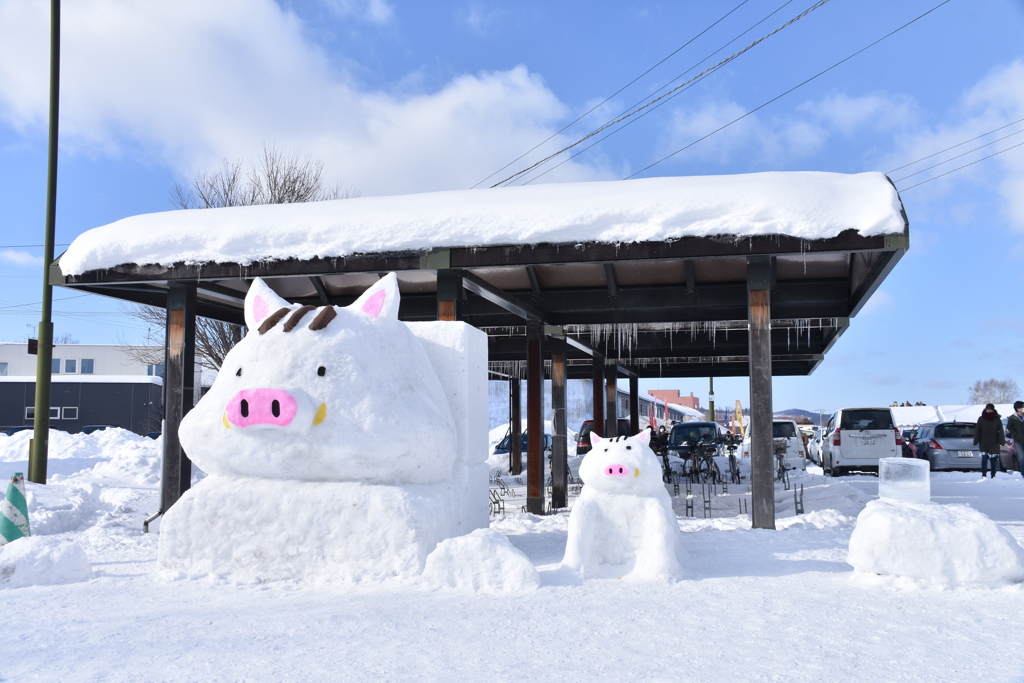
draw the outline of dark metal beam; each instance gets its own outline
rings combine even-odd
[[[770,297],[771,275],[770,260],[766,257],[748,258],[749,308],[750,329],[749,340],[750,412],[751,440],[752,528],[775,529],[775,505],[773,475],[774,461],[772,434],[772,366],[770,330]]]
[[[534,266],[527,266],[525,269],[529,280],[534,299],[540,299],[543,294]]]
[[[553,422],[553,433],[551,478],[552,482],[551,495],[551,509],[565,508],[567,504],[567,482],[568,467],[567,456],[566,377],[565,355],[566,345],[563,339],[552,337],[549,342],[551,353],[551,399]]]
[[[538,321],[528,323],[527,383],[527,511],[534,514],[544,514],[543,481],[545,470],[542,447],[544,431],[542,416],[542,392],[544,377],[542,340],[543,336],[542,324]]]
[[[322,305],[326,306],[330,305],[330,299],[321,277],[317,276],[310,276],[309,279],[321,301]]]
[[[195,322],[196,310],[196,286],[191,284],[170,283],[167,301],[167,317],[164,395],[163,457],[160,515],[166,513],[191,485],[191,463],[181,447],[178,435],[178,429],[183,418],[193,406],[194,398]]]
[[[614,266],[610,263],[604,263],[604,269],[608,295],[609,297],[613,299],[617,297],[617,283],[614,271]]]
[[[507,311],[516,315],[524,320],[539,322],[543,321],[543,316],[540,312],[489,283],[472,273],[465,271],[459,272],[463,285],[466,289]]]

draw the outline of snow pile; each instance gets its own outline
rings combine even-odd
[[[130,217],[79,235],[59,261],[65,276],[127,263],[171,265],[176,262],[250,263],[267,259],[344,257],[352,254],[418,251],[449,247],[588,242],[621,243],[670,240],[688,236],[731,235],[788,235],[805,239],[831,238],[850,228],[866,235],[901,233],[905,227],[899,195],[885,176],[877,172],[852,175],[815,172],[773,173],[726,176],[672,177],[610,182],[570,183],[382,197],[365,197],[321,202],[167,212]]]
[[[54,585],[80,582],[90,580],[94,574],[84,551],[78,544],[64,540],[35,536],[18,539],[0,548],[0,588],[19,588],[37,585]]]
[[[490,529],[478,529],[467,535],[448,539],[441,542],[426,560],[423,576],[428,585],[480,592],[516,592],[540,588],[540,576],[527,556],[517,549],[501,534]]]
[[[209,476],[185,494],[165,516],[161,524],[159,567],[170,576],[213,575],[245,582],[287,579],[373,580],[419,575],[428,553],[444,538],[464,534],[487,523],[487,467],[483,461],[486,418],[486,335],[462,323],[404,324],[396,319],[400,299],[394,274],[381,279],[348,308],[290,306],[258,279],[251,286],[245,302],[245,319],[251,331],[228,355],[212,388],[182,422],[179,433],[184,450]]]
[[[930,466],[929,461],[903,458],[880,458],[879,463],[879,498],[898,500],[917,503],[927,503],[931,501],[930,486]]]
[[[593,449],[583,458],[579,473],[585,485],[570,514],[567,543],[562,565],[587,578],[625,578],[670,581],[681,579],[683,574],[679,559],[682,550],[680,529],[670,498],[662,480],[662,470],[655,455],[648,445],[649,432],[645,431],[636,436],[605,439],[591,434]]]
[[[1010,581],[1024,581],[1024,551],[1010,533],[983,514],[967,506],[909,502],[883,499],[870,502],[860,514],[849,542],[848,562],[856,569],[877,574],[907,577],[944,585],[978,584],[995,585]]]
[[[154,486],[159,484],[162,449],[162,441],[148,438],[120,428],[110,428],[87,434],[73,434],[53,429],[49,430],[49,446],[47,472],[49,483],[65,481],[70,478]],[[10,472],[27,469],[29,439],[33,436],[31,431],[21,431],[10,437],[0,434],[0,477],[9,476]]]

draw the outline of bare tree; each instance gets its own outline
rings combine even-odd
[[[78,340],[70,333],[66,332],[57,335],[54,337],[53,342],[55,344],[79,344]]]
[[[325,187],[323,179],[323,163],[308,155],[302,156],[296,149],[284,150],[264,144],[261,156],[250,162],[246,172],[242,161],[230,162],[225,159],[220,170],[198,170],[190,188],[176,184],[171,192],[171,202],[178,208],[187,209],[309,202],[357,197],[360,191],[344,187],[340,180],[332,187]],[[196,317],[196,362],[206,369],[219,370],[226,353],[243,338],[241,326],[204,318]],[[129,305],[122,310],[147,325],[147,339],[162,346],[166,313],[161,309],[140,305]],[[151,365],[163,363],[163,351],[122,345],[122,349],[131,360]]]
[[[1002,404],[1011,403],[1019,399],[1020,391],[1016,383],[1011,380],[1001,380],[992,379],[984,381],[976,381],[969,389],[968,404]]]

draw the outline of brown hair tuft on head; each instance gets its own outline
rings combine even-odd
[[[264,334],[275,326],[283,317],[289,313],[291,309],[282,307],[265,319],[258,329],[260,335]]]
[[[306,313],[316,309],[316,306],[309,305],[305,305],[294,311],[291,316],[287,319],[283,327],[283,331],[287,333],[293,329],[300,321]]]
[[[325,306],[309,325],[309,329],[315,331],[325,329],[333,319],[337,317],[337,313],[333,306]]]

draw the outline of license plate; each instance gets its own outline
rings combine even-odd
[[[862,438],[862,444],[866,446],[869,446],[874,445],[876,439],[872,438]]]
[[[963,458],[971,458],[975,457],[975,452],[970,450],[959,450],[958,453],[958,457]]]

